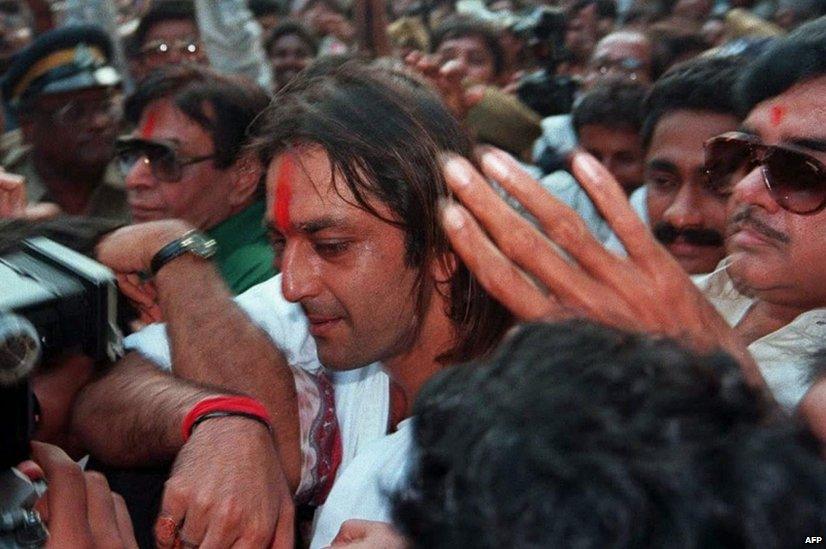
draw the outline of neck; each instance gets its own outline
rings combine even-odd
[[[455,330],[445,311],[447,306],[443,296],[435,292],[425,315],[418,337],[407,353],[382,362],[385,370],[398,390],[399,396],[404,402],[404,407],[397,403],[392,407],[399,415],[394,423],[411,416],[413,404],[420,390],[427,381],[445,366],[437,361],[437,357],[451,348],[455,340]]]
[[[735,329],[745,341],[747,345],[787,325],[808,309],[797,306],[771,303],[758,299],[743,318],[737,325]]]
[[[57,166],[35,154],[33,159],[34,167],[38,175],[61,210],[68,214],[81,214],[85,212],[89,199],[94,188],[102,180],[106,165],[100,167],[88,168],[77,166]]]

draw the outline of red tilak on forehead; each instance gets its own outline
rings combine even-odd
[[[276,193],[273,208],[273,215],[277,227],[280,231],[285,232],[289,229],[291,225],[289,208],[291,197],[291,186],[294,169],[294,160],[291,153],[286,153],[282,156],[276,182]]]
[[[147,114],[143,125],[140,131],[140,137],[143,139],[150,140],[153,135],[156,123],[156,115],[154,110],[150,110]]]
[[[771,110],[771,124],[774,126],[778,126],[782,122],[785,115],[785,108],[780,105],[774,105]]]

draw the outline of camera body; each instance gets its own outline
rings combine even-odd
[[[0,549],[22,547],[40,547],[48,537],[45,528],[32,507],[39,494],[38,487],[16,471],[13,467],[28,457],[30,441],[37,422],[38,406],[31,387],[30,375],[42,357],[56,356],[67,351],[84,353],[96,361],[113,361],[122,355],[122,336],[117,326],[117,293],[115,276],[106,267],[74,251],[45,238],[33,238],[22,242],[15,249],[0,256],[0,322]]]

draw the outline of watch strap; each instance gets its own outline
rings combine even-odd
[[[162,267],[174,259],[188,252],[193,253],[205,259],[214,254],[214,241],[202,235],[196,230],[189,230],[180,237],[162,247],[153,257],[150,263],[150,275],[155,276]],[[198,236],[212,241],[212,253],[200,253],[194,249],[195,241]]]

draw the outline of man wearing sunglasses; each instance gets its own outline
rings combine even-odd
[[[709,141],[706,146],[706,165],[711,179],[730,191],[726,236],[728,257],[726,271],[710,276],[700,284],[708,297],[748,346],[776,400],[790,410],[797,406],[810,386],[812,354],[826,342],[826,236],[826,112],[823,105],[826,94],[826,18],[819,18],[778,41],[753,64],[739,82],[739,98],[748,113],[738,132],[728,132]]]
[[[826,160],[826,18],[821,18],[778,40],[745,69],[736,86],[736,95],[747,115],[738,132],[724,131],[706,144],[706,176],[721,194],[729,194],[725,226],[727,256],[716,270],[692,284],[660,246],[655,246],[640,220],[634,218],[628,204],[618,198],[622,192],[607,171],[590,157],[576,155],[572,169],[630,253],[626,259],[609,253],[590,236],[572,212],[561,210],[529,177],[512,166],[484,172],[527,204],[543,205],[532,210],[553,243],[577,260],[576,269],[559,260],[557,250],[531,227],[503,226],[508,208],[500,200],[485,200],[478,188],[465,184],[469,177],[447,179],[464,204],[496,240],[496,246],[455,207],[448,208],[444,217],[451,242],[481,280],[496,280],[486,287],[522,319],[555,318],[572,314],[611,323],[620,323],[635,330],[666,334],[704,351],[723,348],[739,358],[744,375],[754,385],[766,385],[782,408],[809,414],[826,410],[824,384],[811,391],[814,355],[826,343],[826,211],[826,178],[823,171]],[[536,277],[543,289],[524,282]],[[586,294],[571,290],[588,287]]]
[[[264,207],[263,170],[258,160],[243,150],[248,140],[247,127],[270,101],[264,90],[254,84],[222,75],[213,70],[192,65],[178,65],[160,69],[147,77],[125,103],[125,118],[136,127],[132,133],[116,140],[116,163],[125,178],[129,206],[134,223],[165,219],[182,219],[217,242],[216,263],[223,278],[232,292],[237,294],[275,274],[272,268],[273,255],[263,228]]]

